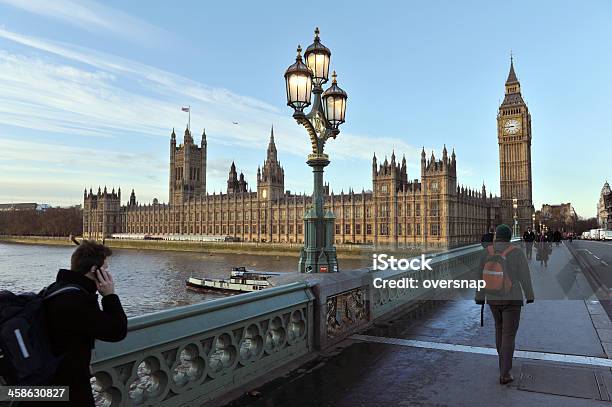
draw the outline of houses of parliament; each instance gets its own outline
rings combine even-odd
[[[409,179],[405,156],[401,160],[393,153],[382,162],[374,155],[371,162],[372,190],[335,194],[329,192],[329,185],[325,186],[324,206],[336,216],[334,241],[338,244],[368,244],[407,247],[423,246],[442,248],[454,247],[476,242],[489,227],[502,223],[513,225],[515,218],[521,231],[531,224],[533,215],[531,160],[531,116],[521,94],[520,85],[511,59],[510,71],[505,84],[505,96],[497,114],[501,197],[488,195],[484,185],[478,189],[465,188],[457,183],[457,160],[454,150],[449,154],[445,146],[439,158],[422,150],[420,160],[420,179]],[[312,196],[291,193],[285,189],[283,168],[280,163],[272,129],[264,163],[257,171],[256,190],[250,191],[243,174],[237,174],[234,162],[229,170],[226,193],[208,194],[206,188],[207,140],[204,132],[198,146],[189,130],[185,129],[182,142],[178,144],[174,130],[170,137],[169,203],[165,204],[155,201],[145,205],[138,203],[133,189],[126,205],[122,205],[121,190],[84,190],[83,235],[89,238],[111,237],[123,234],[137,234],[160,238],[198,240],[204,236],[227,236],[235,240],[250,242],[303,243],[304,235],[303,215],[311,204]]]

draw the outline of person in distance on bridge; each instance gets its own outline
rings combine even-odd
[[[560,246],[559,245],[562,239],[562,235],[560,231],[556,229],[553,235],[553,239],[556,244],[556,246]]]
[[[500,384],[508,384],[514,380],[511,373],[516,334],[519,326],[520,316],[524,298],[528,304],[534,302],[534,296],[528,263],[525,254],[511,243],[512,231],[507,225],[503,224],[496,228],[494,241],[493,245],[486,250],[480,262],[480,279],[484,280],[487,285],[485,289],[476,291],[475,302],[483,307],[485,303],[488,303],[495,322],[495,332],[496,348],[499,356]]]
[[[531,260],[532,258],[532,250],[534,242],[536,238],[535,233],[533,232],[531,227],[528,227],[523,236],[523,240],[525,243],[526,255],[527,259]]]
[[[543,231],[538,240],[536,250],[537,251],[536,256],[536,260],[540,262],[540,266],[548,267],[547,266],[548,261],[552,248],[549,238]]]

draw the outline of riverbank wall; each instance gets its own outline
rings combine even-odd
[[[224,253],[275,256],[284,256],[299,257],[302,244],[282,244],[247,242],[202,242],[180,241],[150,240],[130,240],[108,239],[104,243],[111,248],[142,250],[181,251],[207,253]],[[0,236],[0,242],[41,245],[61,245],[70,246],[75,244],[66,237],[22,236]],[[371,246],[357,245],[336,245],[338,259],[362,259],[369,256],[373,249]]]

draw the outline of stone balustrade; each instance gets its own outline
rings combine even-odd
[[[92,367],[95,378],[94,390],[98,393],[98,404],[109,406],[160,406],[201,405],[266,373],[275,368],[286,364],[312,351],[313,325],[313,296],[306,283],[302,282],[237,296],[162,311],[129,319],[127,339],[118,343],[97,342]]]

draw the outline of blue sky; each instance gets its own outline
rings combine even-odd
[[[374,151],[380,159],[395,150],[397,156],[406,155],[409,179],[419,178],[420,146],[440,157],[443,144],[457,151],[459,183],[479,189],[484,180],[488,190],[499,194],[499,170],[495,113],[503,96],[511,49],[515,56],[515,68],[532,115],[534,200],[537,209],[544,203],[572,202],[580,216],[594,216],[596,201],[605,179],[612,180],[610,161],[612,94],[612,2],[514,1],[327,2],[319,13],[308,13],[304,2],[150,2],[34,1],[0,0],[0,202],[33,201],[64,205],[81,203],[83,187],[120,186],[126,192],[135,187],[139,201],[167,200],[169,135],[174,126],[181,139],[187,118],[180,105],[192,105],[192,126],[197,142],[204,127],[208,136],[208,191],[224,190],[229,166],[233,160],[254,189],[257,166],[262,164],[272,124],[286,178],[286,190],[311,192],[312,176],[304,161],[309,148],[306,132],[293,121],[285,100],[283,72],[294,61],[296,44],[310,45],[314,26],[320,26],[322,42],[332,50],[332,69],[338,70],[339,85],[349,93],[347,120],[339,137],[327,145],[332,162],[325,172],[333,191],[371,189],[371,158]]]

